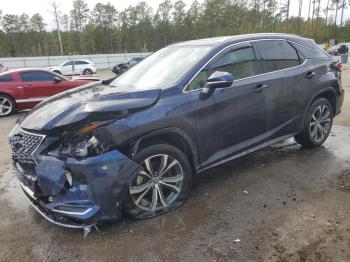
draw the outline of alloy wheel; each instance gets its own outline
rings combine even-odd
[[[0,116],[4,116],[9,115],[12,110],[12,104],[10,100],[8,98],[4,97],[0,97]]]
[[[181,191],[184,178],[183,169],[178,160],[166,154],[160,154],[151,156],[144,160],[142,164],[143,170],[136,175],[129,187],[129,193],[135,205],[144,210],[154,212],[167,208],[172,203],[176,200]]]
[[[319,143],[323,141],[328,135],[330,131],[331,125],[331,112],[330,108],[326,105],[320,105],[315,108],[315,109],[312,116],[310,124],[310,135],[313,140],[317,143]]]

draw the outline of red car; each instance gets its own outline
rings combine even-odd
[[[98,80],[97,78],[86,79],[88,78],[70,80],[62,76],[46,70],[40,69],[16,69],[0,73],[0,116],[7,116],[14,112],[17,109],[31,108],[33,107],[45,99],[51,96],[70,89]]]

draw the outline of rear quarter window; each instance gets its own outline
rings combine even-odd
[[[11,75],[9,74],[1,76],[0,77],[0,83],[8,82],[12,82],[14,81]]]
[[[292,43],[293,46],[300,51],[305,58],[310,59],[328,58],[330,57],[322,50],[319,47],[315,46],[315,48],[311,48],[305,47],[296,43]]]

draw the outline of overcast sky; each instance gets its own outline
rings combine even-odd
[[[5,15],[6,13],[13,14],[17,14],[19,15],[24,12],[32,16],[35,13],[40,13],[44,17],[45,21],[51,29],[53,25],[53,19],[50,13],[50,4],[51,0],[1,0],[0,8]],[[142,0],[85,0],[88,4],[91,10],[95,4],[99,2],[105,3],[110,2],[115,6],[118,11],[121,11],[130,5],[135,5]],[[57,3],[59,3],[60,8],[64,13],[68,13],[72,8],[72,0],[56,0]],[[296,16],[298,13],[298,4],[299,0],[290,0],[290,14]],[[163,2],[163,0],[143,0],[146,2],[152,7],[155,12],[159,3]],[[307,18],[308,10],[309,0],[304,0],[304,5],[302,9],[302,15]],[[345,16],[347,19],[350,15],[349,9],[345,11]],[[192,0],[184,0],[188,7],[192,2]],[[321,0],[322,4],[325,6],[328,0]],[[203,0],[199,0],[199,2],[203,2]]]

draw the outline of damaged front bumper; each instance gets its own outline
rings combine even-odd
[[[58,225],[73,228],[83,228],[108,221],[117,220],[121,217],[121,213],[124,189],[131,175],[139,169],[139,165],[131,160],[126,156],[115,149],[106,153],[96,156],[79,159],[72,158],[60,159],[52,156],[42,155],[37,156],[38,161],[31,171],[28,171],[28,167],[16,160],[12,160],[22,187],[22,189],[36,210],[49,221]]]

